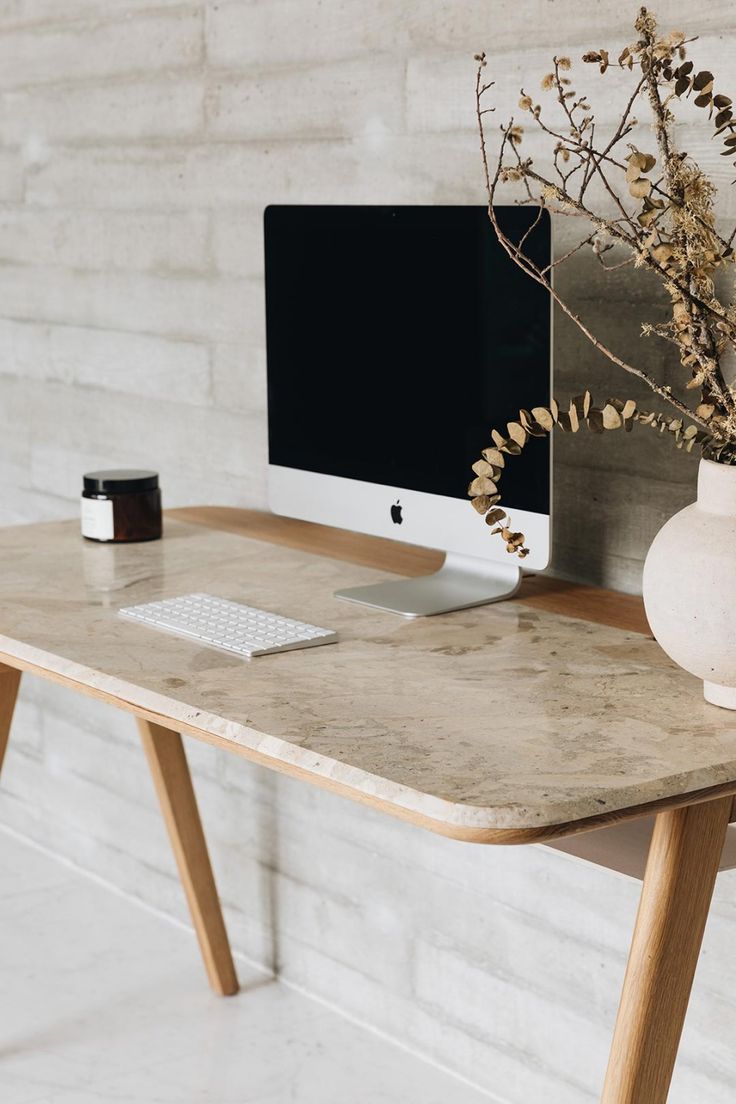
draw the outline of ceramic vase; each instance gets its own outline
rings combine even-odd
[[[736,467],[700,460],[697,501],[672,517],[655,536],[645,562],[643,580],[643,593],[647,616],[654,635],[665,652],[681,667],[703,680],[705,700],[725,708],[736,709]]]

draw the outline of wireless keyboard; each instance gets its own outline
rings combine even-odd
[[[121,615],[154,628],[171,632],[240,657],[245,658],[336,642],[338,638],[337,633],[317,626],[281,616],[236,602],[203,593],[195,593],[120,609]]]

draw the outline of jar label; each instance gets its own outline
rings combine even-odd
[[[81,497],[81,532],[84,537],[102,541],[113,540],[114,536],[113,502],[109,500]]]

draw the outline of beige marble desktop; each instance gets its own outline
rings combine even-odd
[[[171,520],[162,542],[123,546],[82,542],[75,521],[0,530],[0,651],[214,735],[283,767],[287,764],[380,804],[457,829],[531,829],[579,820],[736,780],[736,715],[703,702],[698,682],[674,667],[652,640],[605,626],[538,611],[512,601],[417,621],[334,600],[332,590],[382,577],[371,569]],[[120,606],[202,590],[337,629],[341,643],[244,661],[119,618]]]

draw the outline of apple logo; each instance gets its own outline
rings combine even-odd
[[[390,512],[393,523],[398,525],[402,524],[403,519],[402,514],[402,507],[398,499],[395,504],[391,506]]]

